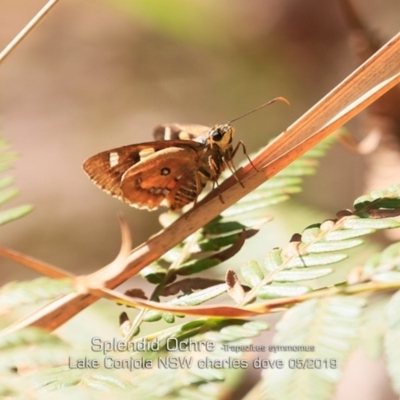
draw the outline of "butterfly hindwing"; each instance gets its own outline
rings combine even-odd
[[[195,148],[188,146],[186,147],[170,147],[159,152],[149,156],[144,160],[130,168],[123,176],[121,182],[121,188],[123,196],[123,200],[140,208],[146,208],[151,209],[159,207],[161,203],[172,209],[179,208],[188,203],[196,199],[202,187],[198,189],[197,183],[197,171],[199,158],[198,153]],[[185,195],[181,194],[183,188]]]

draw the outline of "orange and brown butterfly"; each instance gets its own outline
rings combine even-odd
[[[212,128],[200,125],[162,124],[153,129],[155,141],[145,143],[129,145],[105,151],[91,157],[84,162],[83,167],[90,179],[105,192],[135,207],[154,210],[163,205],[172,210],[177,210],[190,203],[195,201],[207,183],[218,184],[218,180],[223,170],[227,167],[234,173],[235,169],[232,160],[241,145],[246,155],[244,144],[240,141],[234,148],[232,143],[234,132],[231,122],[276,101],[288,101],[280,97],[272,100],[234,120],[226,124],[216,125]]]

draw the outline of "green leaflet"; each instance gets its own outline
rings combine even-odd
[[[305,280],[311,280],[319,278],[327,275],[332,273],[332,269],[327,267],[317,268],[313,268],[296,269],[284,270],[280,272],[275,273],[271,278],[274,282],[295,282]],[[241,272],[244,282],[250,286],[250,287],[254,287],[261,283],[265,276],[261,269],[256,261],[250,261],[241,267]]]
[[[312,290],[308,286],[303,286],[275,285],[271,284],[271,285],[262,286],[258,291],[258,296],[263,299],[270,299],[284,297],[294,297],[303,295],[307,293]]]
[[[331,232],[329,232],[325,235],[325,239],[328,241],[338,241],[345,240],[353,238],[367,235],[375,232],[375,229],[369,228],[363,228],[359,229],[354,229],[344,230],[344,229]]]
[[[192,294],[183,295],[172,300],[167,302],[166,304],[178,306],[194,306],[199,305],[216,297],[226,292],[227,286],[224,282],[223,284],[215,285],[211,287],[191,293]],[[171,323],[175,321],[174,314],[160,312],[158,311],[152,310],[147,312],[144,318],[145,321],[150,322],[156,321],[162,318],[164,318],[166,322]]]
[[[197,273],[213,267],[221,263],[222,262],[218,259],[208,258],[204,259],[198,260],[193,260],[183,264],[182,265],[177,272],[180,275],[185,276]]]
[[[197,243],[202,252],[203,251],[216,251],[226,246],[232,245],[232,244],[236,243],[239,238],[239,234],[234,234],[230,235],[220,236],[219,237],[212,239],[207,239],[201,240]],[[230,226],[233,227],[233,225]]]
[[[250,261],[241,267],[241,272],[243,279],[247,285],[248,284],[251,288],[257,286],[261,282],[264,277],[264,275],[256,261]]]
[[[166,269],[164,268],[156,262],[144,268],[140,273],[142,277],[143,277],[149,282],[153,284],[156,284],[161,283],[166,274]]]
[[[324,276],[328,275],[333,272],[332,268],[327,267],[317,268],[310,268],[303,269],[291,269],[286,271],[282,271],[275,274],[273,278],[274,282],[295,282],[305,280],[310,280],[317,279]]]
[[[215,235],[224,234],[236,231],[240,231],[244,229],[245,225],[235,221],[224,222],[222,217],[220,215],[204,226],[203,231],[205,235]]]
[[[351,219],[347,219],[343,224],[343,228],[348,229],[390,229],[400,227],[400,222],[396,221],[392,219],[371,219],[353,218]]]
[[[368,205],[374,204],[375,207],[393,207],[398,208],[399,201],[400,195],[400,184],[391,185],[381,190],[375,190],[366,195],[361,196],[357,198],[354,202],[354,208],[357,210],[363,209]]]
[[[364,242],[360,239],[356,239],[354,240],[331,241],[324,241],[313,243],[308,247],[308,251],[312,253],[321,253],[337,251],[348,249],[361,245]]]
[[[15,183],[15,181],[12,177],[8,176],[7,176],[0,179],[0,190],[1,190]]]
[[[266,271],[270,272],[274,271],[280,267],[283,261],[281,254],[282,253],[282,249],[272,249],[274,250],[269,251],[264,259],[264,260],[263,264]]]
[[[33,206],[29,205],[23,205],[21,206],[15,207],[7,210],[1,211],[0,212],[0,225],[3,225],[7,223],[20,218],[28,214],[33,210]]]
[[[226,292],[227,287],[225,283],[217,285],[195,292],[191,294],[182,296],[172,300],[168,303],[172,305],[183,306],[193,306],[201,304],[218,296]]]
[[[14,188],[9,188],[11,189],[4,190],[1,192],[0,193],[0,205],[1,205],[9,201],[17,196],[20,192],[19,190]]]
[[[331,254],[315,254],[300,256],[294,258],[290,260],[287,264],[287,268],[296,268],[318,266],[323,265],[327,265],[339,262],[348,257],[344,254]]]

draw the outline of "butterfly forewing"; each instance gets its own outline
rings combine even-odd
[[[100,153],[85,161],[83,168],[95,184],[110,194],[138,208],[157,209],[161,204],[173,209],[178,209],[195,200],[204,186],[197,174],[202,148],[202,144],[193,141],[172,140],[168,141],[151,142],[117,148]]]

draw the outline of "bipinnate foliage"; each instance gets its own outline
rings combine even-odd
[[[14,179],[10,176],[2,176],[0,178],[0,206],[12,200],[19,194],[19,190],[13,187]],[[9,150],[9,144],[7,141],[0,137],[0,173],[11,169],[14,161],[17,157],[16,153]],[[32,210],[32,206],[28,205],[23,205],[0,211],[0,226],[19,218],[27,214]]]
[[[228,321],[209,320],[190,322],[172,330],[162,332],[159,337],[160,351],[155,354],[146,354],[147,360],[153,362],[153,369],[138,368],[132,373],[122,370],[100,368],[93,372],[83,369],[74,369],[64,365],[66,358],[74,359],[88,357],[101,361],[101,356],[82,350],[74,349],[53,335],[39,329],[31,328],[3,336],[0,342],[0,349],[6,357],[0,365],[2,370],[6,371],[17,364],[21,364],[27,347],[38,347],[38,352],[32,355],[25,366],[28,372],[37,370],[26,374],[19,380],[22,385],[12,387],[4,385],[4,390],[0,394],[9,393],[15,395],[26,395],[33,392],[38,396],[54,393],[59,395],[59,390],[67,391],[68,395],[103,396],[110,392],[119,398],[129,398],[152,399],[160,397],[171,399],[181,398],[196,399],[200,395],[206,396],[212,394],[217,395],[220,389],[218,385],[224,382],[230,371],[226,368],[198,368],[198,361],[206,356],[213,363],[218,365],[241,361],[244,354],[235,350],[235,346],[241,346],[251,343],[251,339],[267,329],[268,325],[261,321]],[[188,333],[195,334],[197,340],[205,340],[215,342],[216,350],[211,354],[191,350],[179,352],[179,357],[187,364],[178,369],[165,368],[157,361],[161,358],[166,359],[175,353],[165,350],[165,343],[172,338],[180,340],[186,337]],[[130,352],[130,359],[143,360],[143,352]],[[231,346],[231,350],[222,349],[222,344]],[[207,326],[206,333],[200,333],[205,326]]]
[[[396,394],[400,394],[400,345],[399,347],[400,339],[400,319],[399,315],[400,299],[400,291],[397,291],[388,302],[385,308],[384,313],[386,325],[384,335],[384,353],[388,374],[391,380],[393,388]],[[392,265],[396,265],[393,272],[399,272],[400,247],[395,244],[396,248],[391,253]],[[386,263],[382,263],[379,267],[384,268]],[[397,280],[399,282],[398,277]]]
[[[24,305],[35,304],[45,301],[51,300],[61,295],[69,293],[74,290],[72,283],[70,279],[53,279],[45,277],[41,277],[27,281],[14,281],[3,285],[0,289],[0,314],[7,313]]]
[[[105,355],[69,345],[52,334],[36,328],[28,328],[2,335],[0,343],[3,376],[0,380],[1,395],[22,396],[31,393],[50,397],[62,395],[106,397],[110,392],[119,398],[165,399],[219,398],[221,390],[232,390],[253,362],[248,353],[237,350],[252,343],[269,326],[260,319],[233,319],[236,310],[250,312],[255,316],[286,310],[277,326],[272,346],[294,346],[291,351],[271,351],[268,363],[283,363],[284,369],[263,369],[260,389],[268,399],[330,399],[335,390],[347,361],[359,342],[365,322],[364,312],[368,307],[370,293],[396,291],[400,286],[400,245],[394,244],[350,271],[348,280],[329,287],[321,286],[319,279],[332,273],[334,265],[348,257],[346,250],[363,245],[362,237],[379,230],[397,228],[400,224],[394,217],[400,211],[400,185],[394,185],[355,200],[353,210],[339,211],[336,218],[309,226],[300,234],[296,234],[285,247],[268,250],[262,262],[254,260],[228,270],[224,278],[215,270],[215,278],[200,275],[234,256],[251,236],[257,233],[261,224],[255,225],[255,221],[265,222],[265,207],[287,199],[287,194],[300,191],[300,177],[315,171],[314,157],[327,147],[326,142],[292,166],[289,172],[279,174],[239,203],[206,225],[180,245],[168,252],[156,263],[142,270],[141,275],[154,287],[149,295],[141,289],[132,288],[120,302],[140,310],[131,321],[124,311],[121,328],[124,339],[133,344],[159,342],[157,351],[112,352],[109,356],[152,363],[150,368],[107,368],[103,365]],[[32,281],[10,283],[0,290],[0,308],[3,313],[11,313],[13,309],[54,299],[79,289],[73,277],[66,274],[63,279],[40,278]],[[386,323],[381,333],[388,373],[392,380],[394,389],[398,392],[399,340],[397,311],[399,300],[397,292],[382,305]],[[162,319],[171,324],[187,314],[198,315],[197,319],[139,337],[141,325]],[[212,342],[215,346],[213,351],[186,350],[172,351],[166,344],[171,340],[185,344],[189,339],[195,342]],[[76,359],[97,360],[100,366],[97,370],[71,368]],[[177,357],[184,363],[177,368],[165,368],[158,360],[168,360]],[[203,305],[218,297],[234,304],[225,309],[220,305]],[[166,213],[161,219],[166,226],[176,217]],[[53,276],[60,276],[60,271],[54,269]],[[267,360],[265,349],[260,358]],[[286,184],[293,188],[287,191]]]
[[[362,325],[363,308],[366,303],[365,299],[353,296],[332,296],[324,298],[308,300],[287,311],[276,327],[277,332],[274,338],[274,345],[279,346],[293,345],[294,351],[287,351],[272,353],[269,360],[282,360],[285,366],[285,373],[276,369],[267,370],[263,371],[264,389],[264,396],[268,399],[331,399],[333,395],[348,357],[355,348],[359,338]],[[301,351],[302,347],[307,351]]]
[[[394,392],[400,393],[399,377],[400,365],[399,345],[400,341],[399,316],[400,298],[398,290],[400,286],[399,272],[400,248],[399,243],[394,243],[383,251],[372,256],[361,266],[356,267],[349,275],[349,280],[346,292],[351,295],[334,295],[311,299],[290,309],[276,326],[277,333],[274,338],[274,345],[292,345],[308,347],[314,346],[316,351],[288,351],[272,354],[271,359],[283,359],[292,366],[284,375],[275,370],[264,371],[264,395],[269,399],[332,399],[347,360],[366,334],[375,335],[383,346],[373,348],[374,357],[384,357],[387,370]],[[389,291],[380,303],[371,298],[357,295],[357,293]],[[367,313],[372,304],[376,309],[374,313]],[[370,332],[372,327],[376,327],[374,332]]]

